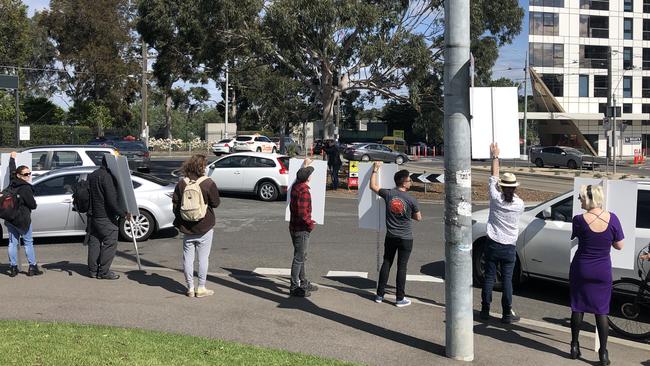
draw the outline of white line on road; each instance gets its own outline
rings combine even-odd
[[[326,276],[327,277],[353,277],[364,278],[368,278],[368,272],[364,272],[344,271],[329,271]]]
[[[256,274],[263,275],[274,275],[287,276],[291,275],[291,269],[285,268],[257,268],[252,271],[252,272]]]
[[[440,283],[444,283],[444,280],[440,278],[432,276],[424,275],[407,275],[406,278],[407,281],[424,282]]]

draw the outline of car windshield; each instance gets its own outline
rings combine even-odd
[[[249,141],[253,138],[250,136],[237,136],[236,139],[236,141]]]
[[[286,169],[287,168],[289,167],[289,164],[290,158],[287,156],[280,156],[282,157],[278,157],[278,159]]]
[[[565,148],[565,150],[567,153],[578,154],[578,155],[583,154],[583,152],[577,149],[573,148]]]
[[[549,200],[541,202],[536,205],[532,206],[529,206],[525,207],[524,211],[526,212],[531,211],[540,207],[543,205],[544,205],[551,201],[572,191],[568,191],[564,193],[552,198]]]
[[[119,149],[124,150],[147,150],[146,145],[141,141],[117,141],[119,142],[115,142],[114,146]]]
[[[221,140],[217,143],[228,143],[232,140],[230,139],[224,139],[222,140]]]
[[[152,175],[139,172],[135,171],[132,171],[130,175],[141,178],[149,181],[162,186],[166,186],[174,183],[171,182],[171,181],[157,177]]]

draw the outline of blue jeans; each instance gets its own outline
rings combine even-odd
[[[489,308],[492,301],[492,292],[496,277],[496,266],[500,263],[501,269],[503,287],[501,303],[502,303],[503,314],[508,314],[512,307],[512,292],[513,294],[512,279],[513,273],[516,261],[516,245],[507,245],[501,244],[493,240],[488,237],[485,244],[484,254],[485,264],[485,275],[483,287],[481,295],[483,308]]]
[[[26,232],[21,232],[18,228],[5,221],[9,234],[9,238],[8,253],[10,265],[15,267],[17,264],[17,254],[21,236],[24,243],[25,254],[30,265],[37,265],[33,246],[32,229],[31,223]]]

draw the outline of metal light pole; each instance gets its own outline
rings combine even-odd
[[[225,89],[225,117],[224,130],[225,128],[224,134],[224,138],[228,138],[228,128],[229,106],[229,75],[228,68],[226,65],[225,75],[226,79],[225,84],[226,91]]]
[[[469,101],[470,33],[470,0],[445,0],[445,7],[444,96],[445,174],[446,179],[445,188],[445,262],[446,342],[446,354],[449,358],[465,361],[472,361],[474,357],[473,332],[473,303],[472,280],[471,239],[471,175],[470,144],[466,143],[470,140]]]
[[[525,71],[524,88],[524,128],[523,130],[524,134],[523,151],[523,155],[527,157],[527,126],[528,122],[527,117],[527,104],[528,99],[527,88],[527,82],[529,71],[529,61],[528,50],[526,53],[526,63],[524,71]]]
[[[149,144],[149,139],[148,116],[148,90],[147,86],[148,50],[146,42],[142,41],[142,84],[141,88],[142,98],[141,135],[145,141],[144,142],[148,150]]]

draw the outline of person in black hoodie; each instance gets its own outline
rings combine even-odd
[[[106,158],[104,157],[99,168],[88,176],[90,195],[90,205],[87,215],[89,219],[88,232],[88,264],[90,276],[99,279],[115,280],[120,276],[109,270],[117,249],[119,218],[128,218],[129,214],[119,205],[115,179],[107,168]]]
[[[33,245],[31,215],[31,211],[36,209],[37,205],[34,198],[33,188],[31,184],[31,171],[29,167],[22,165],[17,168],[15,163],[16,151],[11,153],[9,165],[11,181],[8,189],[17,196],[17,205],[15,217],[11,220],[4,220],[9,234],[9,240],[8,253],[10,264],[10,276],[15,277],[19,272],[17,265],[17,251],[21,236],[25,247],[25,253],[29,263],[28,276],[40,275],[44,273],[39,268],[36,261]]]

